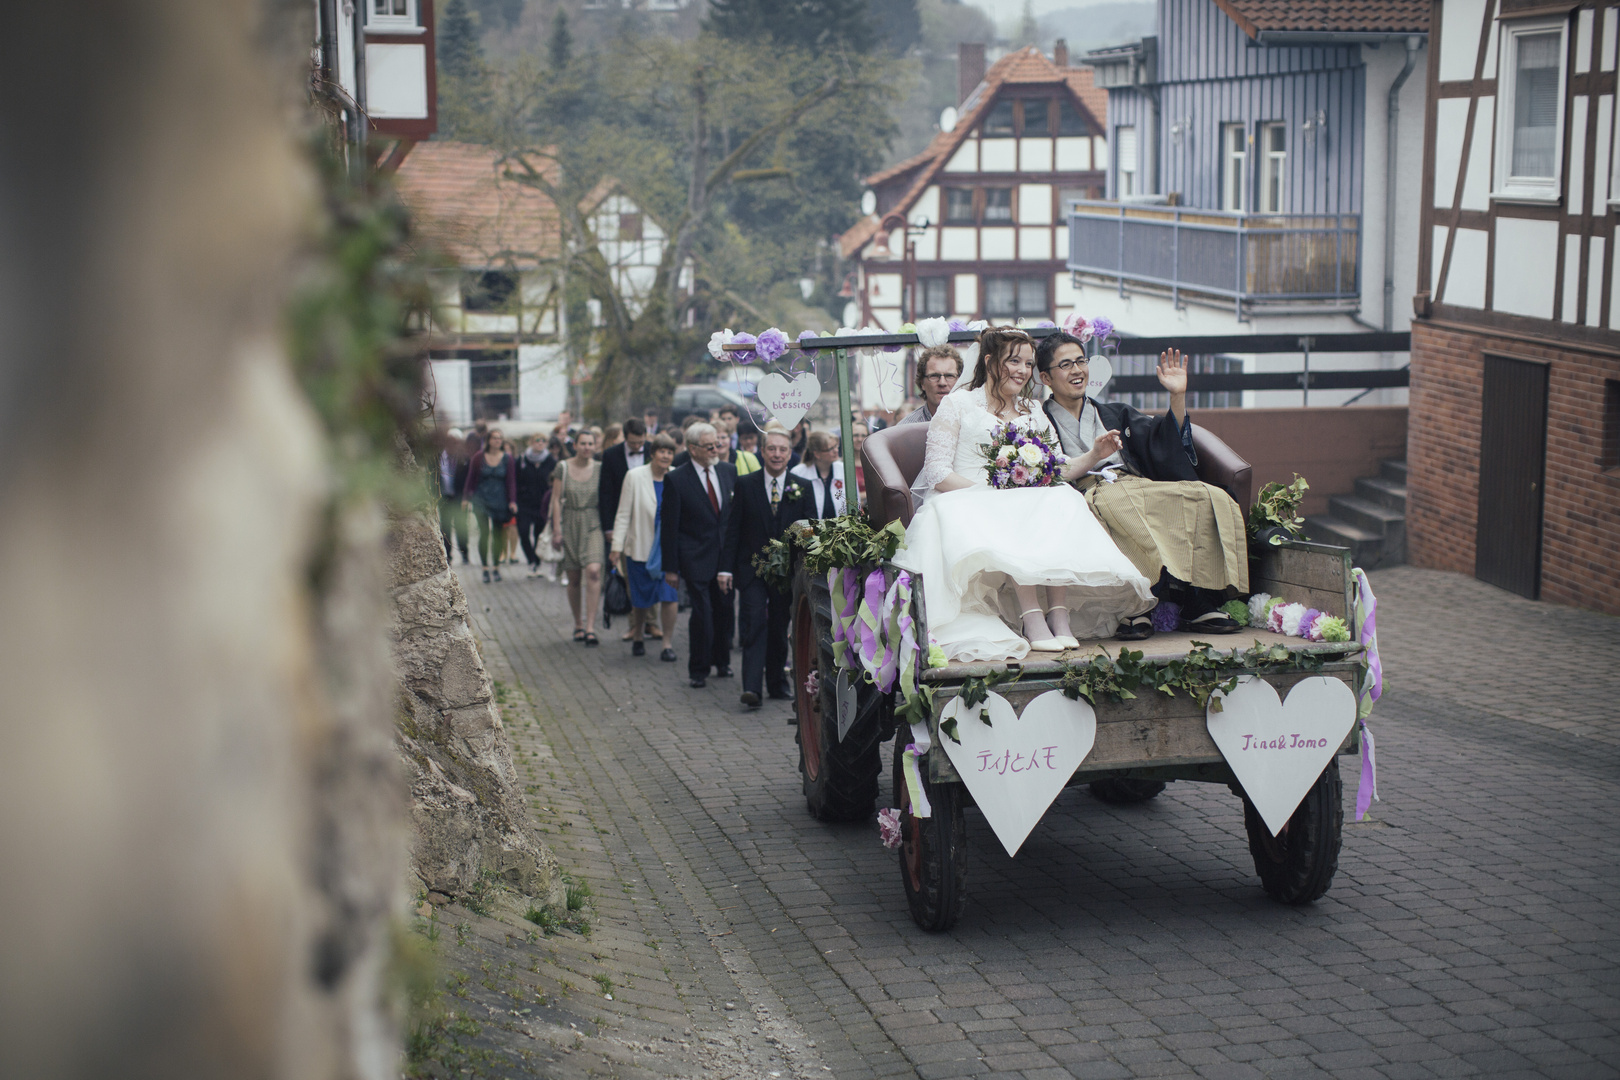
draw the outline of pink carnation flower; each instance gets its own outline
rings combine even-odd
[[[1024,486],[1030,477],[1027,469],[1022,463],[1014,465],[1010,471],[1011,479],[1015,486]]]

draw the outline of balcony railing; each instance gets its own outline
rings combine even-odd
[[[1245,307],[1260,302],[1344,302],[1359,299],[1359,215],[1261,215],[1083,200],[1069,202],[1069,270],[1117,280],[1122,296],[1128,284],[1168,290],[1177,305],[1185,298],[1231,300],[1241,318]]]

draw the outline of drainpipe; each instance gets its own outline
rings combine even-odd
[[[1399,93],[1415,65],[1420,38],[1416,35],[1405,38],[1406,54],[1403,68],[1391,84],[1388,100],[1385,216],[1383,264],[1383,330],[1392,331],[1394,283],[1394,254],[1399,108]]]

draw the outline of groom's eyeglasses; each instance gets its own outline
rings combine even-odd
[[[1089,358],[1075,358],[1063,361],[1054,365],[1055,369],[1060,372],[1066,374],[1089,364]]]

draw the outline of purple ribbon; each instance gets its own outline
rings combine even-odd
[[[1380,698],[1383,686],[1381,660],[1378,649],[1376,630],[1377,601],[1364,571],[1358,568],[1354,571],[1357,582],[1356,613],[1357,619],[1357,639],[1363,647],[1367,674],[1363,681],[1362,699],[1358,705],[1358,720],[1362,728],[1362,767],[1356,802],[1356,821],[1364,818],[1372,802],[1377,799],[1375,746],[1372,735],[1365,722],[1373,704]]]

